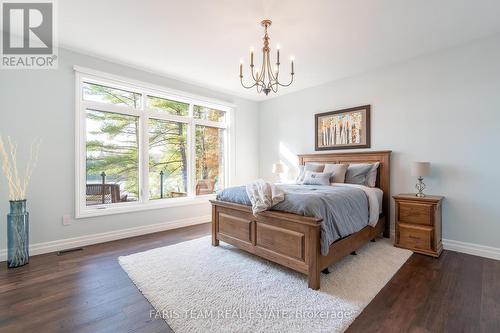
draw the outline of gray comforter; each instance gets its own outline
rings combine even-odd
[[[285,200],[273,206],[271,210],[287,212],[305,216],[318,217],[323,219],[321,226],[321,255],[327,255],[330,245],[337,240],[359,231],[367,225],[369,221],[369,206],[367,197],[363,190],[351,187],[331,186],[301,185],[278,185],[285,191]],[[229,187],[217,194],[217,200],[242,204],[251,206],[251,203],[247,195],[245,186]]]

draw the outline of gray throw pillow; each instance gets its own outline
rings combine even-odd
[[[369,169],[368,175],[366,180],[366,184],[362,184],[371,187],[376,187],[377,173],[380,163],[378,162],[374,162],[376,163],[354,163],[349,165],[352,166],[356,166],[367,165],[371,166],[370,171]]]
[[[372,168],[372,164],[350,164],[347,170],[345,179],[345,183],[364,185],[366,186],[368,185],[368,181],[369,173]]]
[[[305,175],[303,182],[304,185],[330,185],[330,178],[333,174],[324,172],[326,173],[317,172],[307,171],[306,170]]]
[[[331,172],[332,174],[330,181],[332,183],[344,183],[345,179],[346,172],[349,165],[347,164],[342,164],[338,163],[340,164],[325,164],[323,171],[324,172]]]

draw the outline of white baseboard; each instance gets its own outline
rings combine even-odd
[[[500,248],[498,248],[487,246],[471,243],[452,240],[447,239],[443,239],[442,241],[444,249],[483,257],[493,259],[500,260]]]
[[[153,233],[188,226],[211,222],[211,215],[193,218],[189,218],[149,225],[118,230],[96,234],[89,235],[48,242],[38,243],[30,245],[30,256],[53,252],[100,243]],[[7,260],[7,249],[0,249],[0,262]]]
[[[442,239],[443,249],[457,252],[469,254],[492,259],[500,260],[500,248],[491,247],[473,243],[463,242],[454,240],[446,239]],[[395,236],[395,230],[391,228],[391,238],[394,242]]]
[[[198,217],[183,219],[144,226],[130,228],[90,235],[65,239],[61,240],[32,244],[30,247],[30,255],[36,255],[64,250],[72,248],[85,246],[142,235],[199,224],[206,223],[211,220],[211,215]],[[472,243],[458,241],[447,239],[442,239],[444,249],[493,259],[500,260],[500,248],[491,247]],[[7,249],[0,249],[0,262],[7,260]],[[394,239],[394,230],[391,230],[391,238]]]

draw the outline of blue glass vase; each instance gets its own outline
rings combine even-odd
[[[26,200],[20,200],[18,201],[10,201],[10,212],[7,216],[8,252],[7,264],[9,268],[19,267],[27,264],[29,260],[29,214],[26,209]]]

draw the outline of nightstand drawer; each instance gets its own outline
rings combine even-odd
[[[398,202],[398,215],[397,217],[398,221],[405,223],[413,223],[418,224],[433,225],[433,206],[431,205],[412,202]]]
[[[427,250],[432,250],[432,236],[434,229],[428,226],[413,226],[405,224],[399,224],[399,245],[409,248]]]

